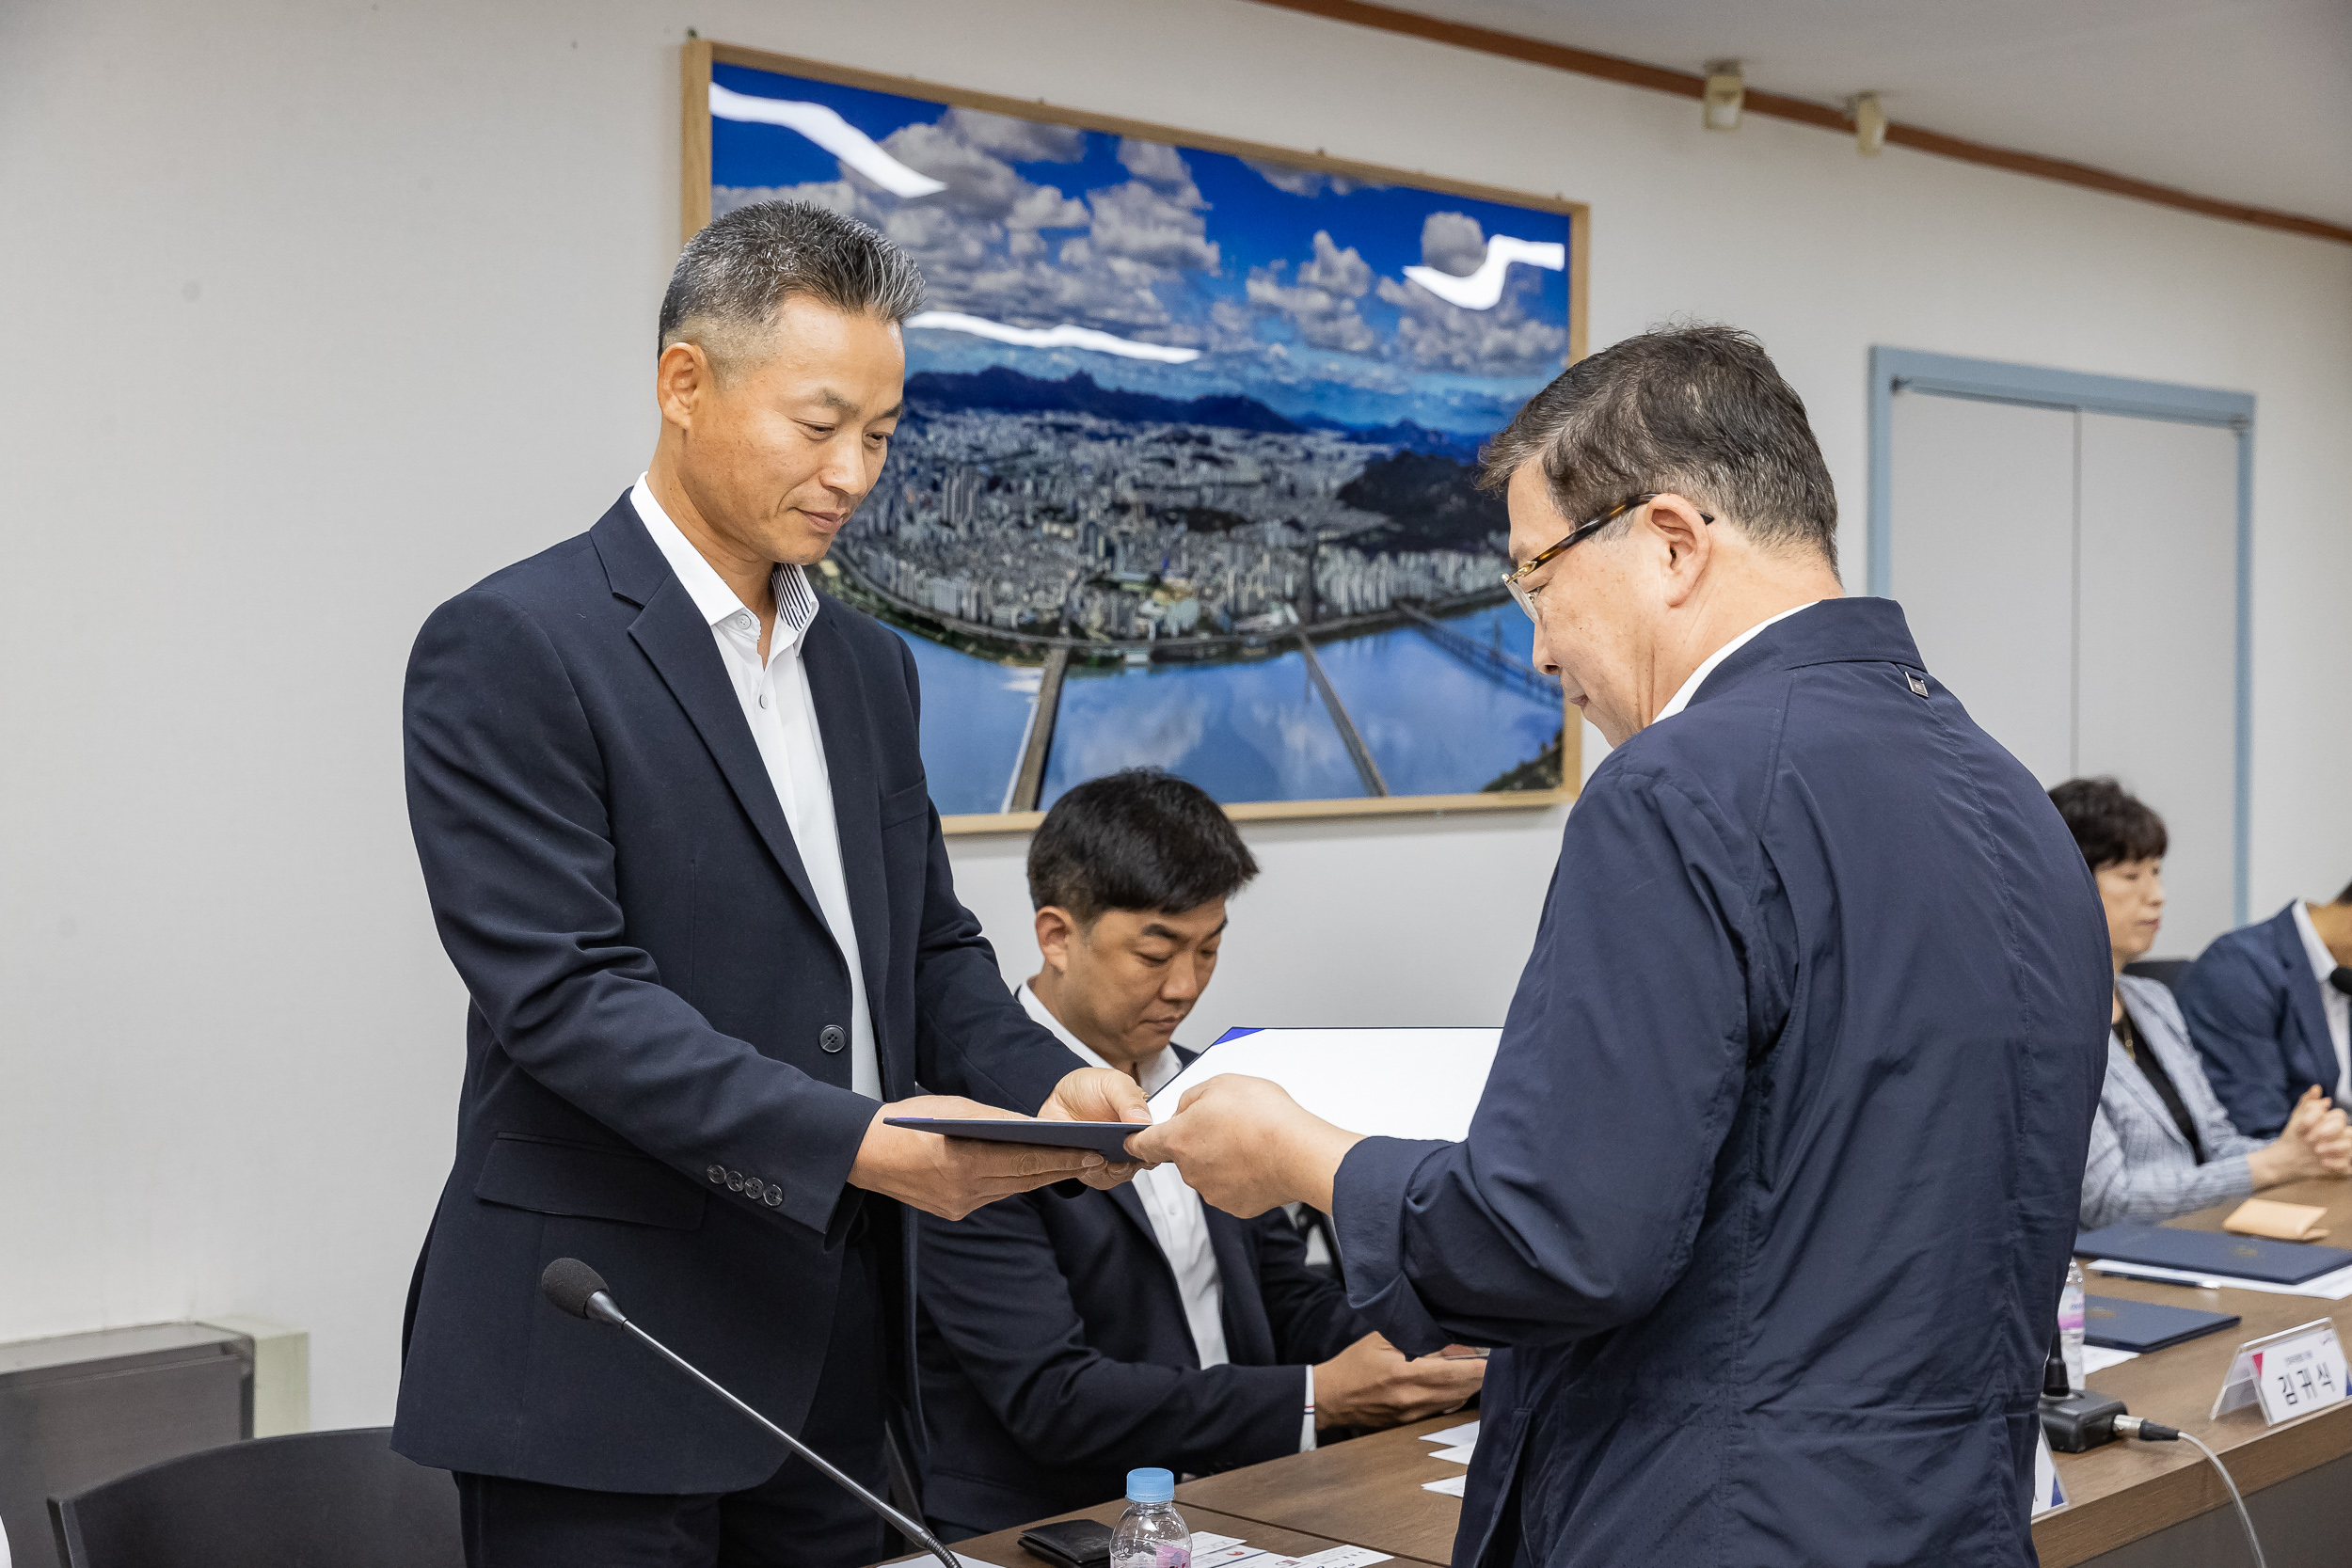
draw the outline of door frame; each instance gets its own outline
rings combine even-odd
[[[2230,429],[2236,436],[2236,560],[2233,705],[2233,922],[2247,924],[2250,847],[2252,450],[2256,399],[2249,393],[2101,375],[1878,345],[1869,348],[1867,592],[1873,596],[1892,596],[1892,398],[1899,389],[1972,400],[2172,421]]]

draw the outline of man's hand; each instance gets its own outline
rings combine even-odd
[[[1152,1120],[1147,1101],[1137,1083],[1123,1072],[1102,1068],[1082,1068],[1066,1074],[1038,1113],[1041,1119],[1109,1121],[1134,1123]],[[1129,1180],[1140,1167],[1139,1164],[1114,1162],[1082,1171],[1078,1177],[1089,1186],[1106,1190]]]
[[[1481,1388],[1486,1363],[1483,1358],[1441,1353],[1410,1361],[1379,1333],[1365,1336],[1335,1357],[1312,1368],[1316,1427],[1383,1428],[1457,1409]]]
[[[1210,1080],[1186,1092],[1174,1117],[1127,1140],[1127,1152],[1150,1164],[1174,1161],[1187,1183],[1216,1208],[1242,1218],[1253,1217],[1285,1202],[1304,1201],[1327,1213],[1333,1212],[1332,1189],[1341,1160],[1360,1137],[1308,1114],[1278,1085],[1262,1079],[1229,1073]]]
[[[901,1117],[967,1119],[1023,1119],[1012,1113],[960,1097],[921,1096],[882,1105],[873,1117],[848,1178],[850,1185],[876,1192],[949,1220],[958,1220],[989,1202],[1068,1179],[1096,1176],[1105,1168],[1104,1157],[1092,1151],[960,1138],[885,1125],[885,1117]]]
[[[2315,1085],[2299,1099],[2280,1137],[2272,1144],[2249,1155],[2249,1173],[2258,1188],[2321,1176],[2342,1176],[2352,1170],[2352,1130],[2343,1110],[2333,1106]]]

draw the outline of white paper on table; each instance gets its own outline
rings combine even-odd
[[[1426,1457],[1436,1460],[1464,1465],[1470,1464],[1475,1448],[1474,1443],[1466,1443],[1435,1451]]]
[[[2131,1277],[2198,1286],[2213,1280],[2219,1288],[2340,1300],[2352,1296],[2352,1265],[2292,1285],[2189,1271],[2183,1271],[2103,1259],[2093,1260],[2087,1266],[2092,1271],[2111,1274],[2119,1277]]]
[[[1456,1497],[1464,1497],[1468,1478],[1466,1474],[1440,1481],[1422,1483],[1422,1489]]]
[[[2140,1353],[2119,1349],[2085,1344],[2082,1353],[2085,1376],[2137,1357]]]
[[[1480,1423],[1474,1420],[1436,1432],[1422,1434],[1421,1441],[1441,1446],[1472,1445],[1477,1439]]]
[[[1281,1086],[1305,1109],[1338,1127],[1365,1135],[1454,1141],[1465,1139],[1497,1051],[1499,1027],[1373,1027],[1365,1028],[1271,1028],[1230,1032],[1150,1098],[1152,1118],[1166,1121],[1190,1088],[1225,1073],[1268,1078]]]
[[[928,1553],[919,1556],[894,1560],[883,1568],[923,1568],[927,1564],[931,1568],[938,1568],[938,1560]],[[999,1566],[950,1551],[961,1568],[997,1568]]]

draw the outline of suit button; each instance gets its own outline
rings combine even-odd
[[[783,1195],[780,1186],[771,1183],[768,1188],[764,1200],[767,1207],[779,1208],[783,1201]]]
[[[730,1170],[726,1174],[726,1185],[730,1191],[739,1193],[744,1190],[745,1184],[745,1179],[740,1173]]]
[[[847,1032],[839,1024],[826,1024],[820,1031],[818,1040],[821,1049],[828,1053],[838,1053],[847,1043]]]
[[[707,1176],[713,1184],[724,1184],[726,1172],[723,1165],[714,1164],[707,1167]]]
[[[765,1191],[764,1183],[759,1179],[752,1178],[745,1180],[743,1190],[746,1196],[756,1200],[762,1198]]]

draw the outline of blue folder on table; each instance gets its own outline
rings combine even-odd
[[[2144,1225],[2119,1225],[2078,1234],[2074,1249],[2078,1256],[2218,1276],[2243,1278],[2280,1285],[2296,1285],[2352,1264],[2352,1251],[2303,1243],[2280,1242],[2231,1234]]]
[[[2240,1323],[2241,1318],[2236,1315],[2088,1294],[2085,1300],[2085,1340],[2090,1345],[2137,1353],[2155,1351]]]

